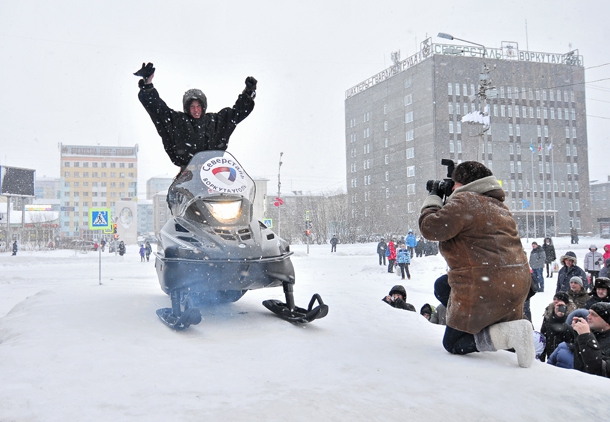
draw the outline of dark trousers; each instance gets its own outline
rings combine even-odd
[[[393,269],[395,263],[395,259],[389,259],[388,257],[388,272],[394,272]]]
[[[331,244],[331,252],[336,252],[336,244]]]
[[[383,261],[383,265],[387,265],[386,259],[385,252],[381,252],[383,253],[378,253],[379,257],[379,265],[382,265],[382,261]]]
[[[463,332],[450,327],[446,325],[445,333],[443,339],[443,346],[449,353],[456,354],[466,354],[479,351],[476,348],[476,343],[473,335],[469,333]],[[438,278],[435,282],[434,289],[434,293],[437,298],[446,308],[451,291],[451,288],[448,283],[448,276],[445,274]]]
[[[410,280],[409,265],[408,263],[399,263],[398,265],[400,266],[401,272],[401,276],[403,280],[405,277],[405,272],[406,274],[406,275]]]

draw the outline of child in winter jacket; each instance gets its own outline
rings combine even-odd
[[[401,272],[401,276],[404,281],[405,277],[405,272],[408,279],[411,279],[409,268],[411,254],[409,250],[407,249],[405,244],[401,244],[396,254],[396,261],[400,268]]]

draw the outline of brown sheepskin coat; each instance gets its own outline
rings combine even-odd
[[[449,266],[448,277],[451,293],[447,308],[447,325],[458,330],[474,334],[495,323],[522,319],[524,302],[530,289],[531,279],[527,256],[524,252],[513,217],[503,202],[505,198],[504,192],[494,176],[489,176],[456,189],[444,205],[438,196],[432,194],[424,201],[419,220],[420,231],[427,240],[439,241],[439,249]]]

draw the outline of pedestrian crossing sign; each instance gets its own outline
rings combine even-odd
[[[89,230],[103,230],[111,228],[112,223],[110,219],[110,208],[89,208]]]
[[[273,228],[273,220],[270,218],[266,218],[268,219],[263,219],[263,224],[268,228]]]

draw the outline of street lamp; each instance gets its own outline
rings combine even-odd
[[[484,134],[490,129],[489,114],[487,106],[487,98],[497,98],[497,91],[496,87],[492,86],[489,69],[484,61],[483,63],[481,72],[479,75],[479,88],[476,95],[480,100],[482,105],[482,109],[479,116],[482,115],[482,119],[479,117],[473,120],[472,117],[468,120],[461,119],[464,121],[483,123],[483,129],[480,134],[479,150],[477,155],[477,159],[482,158],[483,153],[482,146]],[[438,33],[438,37],[451,40],[457,40],[478,46],[482,48],[481,57],[484,58],[486,49],[484,45],[463,39],[458,38],[446,33]]]
[[[278,201],[279,203],[279,198],[281,198],[281,188],[280,175],[281,165],[283,164],[281,160],[282,158],[283,152],[280,152],[279,164],[278,169],[278,193],[277,198],[278,196]],[[281,237],[281,202],[278,206],[278,236]]]

